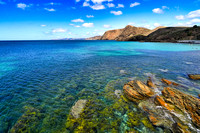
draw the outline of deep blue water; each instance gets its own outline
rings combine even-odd
[[[43,111],[44,116],[40,121],[42,126],[51,131],[60,127],[67,120],[66,116],[74,102],[81,97],[91,96],[102,92],[108,82],[112,80],[137,77],[142,80],[147,80],[147,73],[155,74],[158,78],[162,78],[162,77],[186,84],[194,88],[187,90],[182,90],[187,93],[197,97],[200,92],[200,81],[192,81],[187,79],[187,73],[200,73],[200,45],[168,43],[152,43],[130,42],[102,41],[15,41],[17,42],[11,41],[9,42],[0,42],[0,132],[8,132],[24,112],[26,107],[33,107]],[[56,116],[58,123],[50,126],[49,125],[45,125],[50,117],[55,116],[54,112],[58,110],[59,109],[63,112]],[[62,100],[71,95],[73,98],[66,101]],[[128,74],[120,74],[120,70],[125,70]],[[39,129],[42,127],[36,127]]]

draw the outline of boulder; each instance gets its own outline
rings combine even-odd
[[[150,76],[149,79],[147,81],[147,86],[152,88],[156,88],[156,86],[153,82]]]
[[[140,81],[136,80],[132,80],[134,81],[131,81],[124,85],[123,90],[123,91],[126,96],[127,97],[131,100],[135,102],[139,102],[140,101],[148,98],[154,95],[154,91],[146,85]]]
[[[162,78],[161,81],[167,85],[171,85],[178,86],[179,84],[172,81],[170,81],[166,79]]]
[[[87,100],[86,100],[80,99],[82,100],[78,100],[75,104],[71,109],[71,110],[70,114],[75,118],[79,118],[81,113],[82,113],[83,110],[87,102]]]

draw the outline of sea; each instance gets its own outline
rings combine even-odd
[[[123,93],[123,85],[131,80],[137,79],[144,82],[148,79],[149,75],[153,75],[158,79],[165,78],[191,87],[191,89],[181,90],[185,93],[197,97],[200,92],[200,81],[196,81],[188,79],[187,74],[200,74],[200,44],[172,43],[136,42],[100,41],[96,41],[76,40],[72,41],[58,40],[50,40],[48,41],[0,41],[0,133],[15,131],[28,132],[41,132],[45,133],[66,132],[70,132],[79,131],[75,128],[67,129],[67,123],[71,108],[78,99],[86,99],[95,102],[95,107],[92,108],[95,114],[91,113],[82,119],[86,124],[82,122],[82,126],[79,125],[79,128],[87,128],[88,132],[114,132],[114,131],[125,132],[132,128],[128,125],[128,116],[125,111],[117,110],[114,105],[115,103],[113,99],[109,99],[109,94],[114,95],[114,90],[121,90]],[[143,123],[139,121],[133,129],[139,132],[165,132],[162,128],[155,127],[153,131]],[[109,115],[104,116],[102,112],[105,113],[105,109],[110,109]],[[133,109],[137,110],[141,116],[142,111],[134,105]]]

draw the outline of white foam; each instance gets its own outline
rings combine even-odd
[[[168,69],[158,69],[159,71],[167,73],[165,72],[168,72]]]

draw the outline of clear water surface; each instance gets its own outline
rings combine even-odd
[[[39,110],[42,115],[38,122],[31,131],[36,132],[59,132],[65,125],[70,109],[76,100],[83,98],[95,98],[104,101],[103,107],[109,104],[104,97],[106,92],[104,91],[106,86],[110,81],[123,80],[120,85],[115,88],[122,90],[123,84],[131,78],[137,78],[144,81],[148,78],[147,73],[155,74],[157,78],[162,78],[162,77],[186,84],[194,88],[190,90],[182,90],[187,93],[197,97],[200,89],[200,81],[192,81],[187,79],[187,73],[200,73],[200,45],[183,44],[175,43],[156,43],[101,41],[16,41],[0,42],[0,132],[8,132],[22,115],[25,113],[27,108],[33,108]],[[120,74],[120,70],[126,71],[126,74]]]

